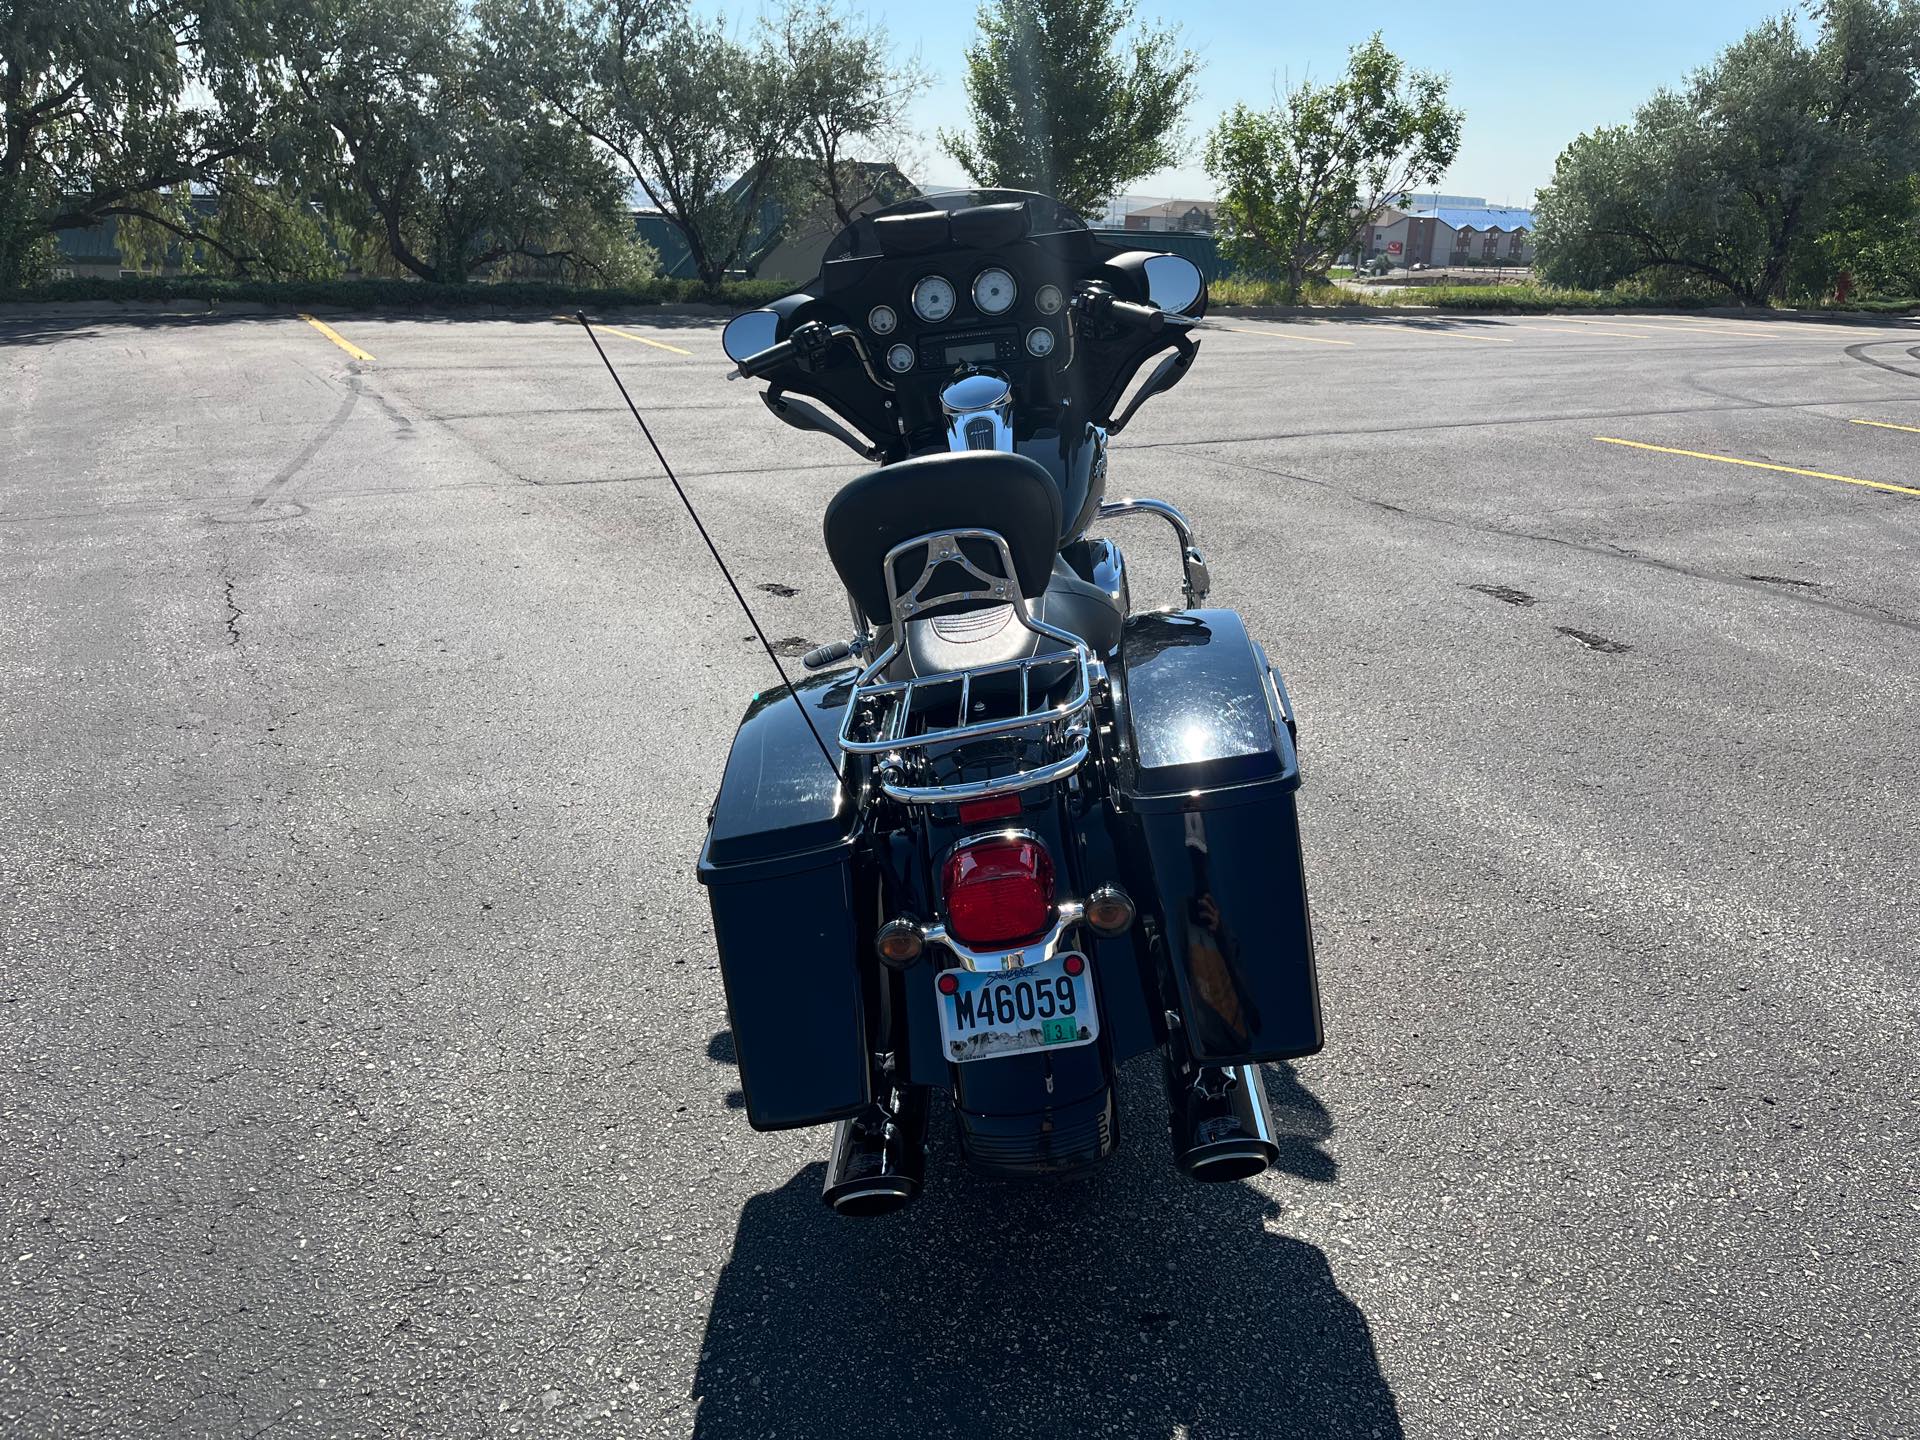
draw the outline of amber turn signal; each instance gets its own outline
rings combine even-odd
[[[885,963],[896,968],[904,968],[918,959],[924,948],[924,940],[918,926],[910,919],[897,918],[883,924],[875,935],[875,947],[880,959]]]
[[[1085,904],[1085,922],[1097,933],[1105,937],[1112,937],[1124,933],[1132,924],[1136,914],[1134,904],[1127,895],[1116,887],[1107,886],[1095,891]]]

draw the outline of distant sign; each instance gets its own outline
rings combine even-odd
[[[1387,245],[1386,250],[1389,255],[1400,255],[1403,251],[1403,246],[1401,241],[1390,241]]]

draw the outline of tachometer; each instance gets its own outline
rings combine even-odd
[[[920,319],[929,323],[936,323],[950,316],[954,311],[957,297],[953,285],[941,276],[927,276],[916,284],[912,293],[912,308]]]
[[[983,315],[998,316],[1010,309],[1015,302],[1017,290],[1013,277],[1003,268],[993,267],[982,271],[974,280],[971,293],[974,304]]]

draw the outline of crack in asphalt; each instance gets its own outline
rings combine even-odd
[[[229,646],[237,646],[240,641],[238,622],[245,612],[234,602],[235,582],[229,578],[224,585],[224,602],[228,612],[225,624]]]

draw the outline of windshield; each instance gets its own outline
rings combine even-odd
[[[1037,193],[1014,190],[990,189],[961,189],[936,192],[901,201],[855,220],[835,236],[825,250],[823,261],[881,253],[871,222],[878,218],[941,211],[951,212],[985,206],[1020,202],[1028,207],[1031,234],[1088,229],[1087,221],[1062,202]]]

